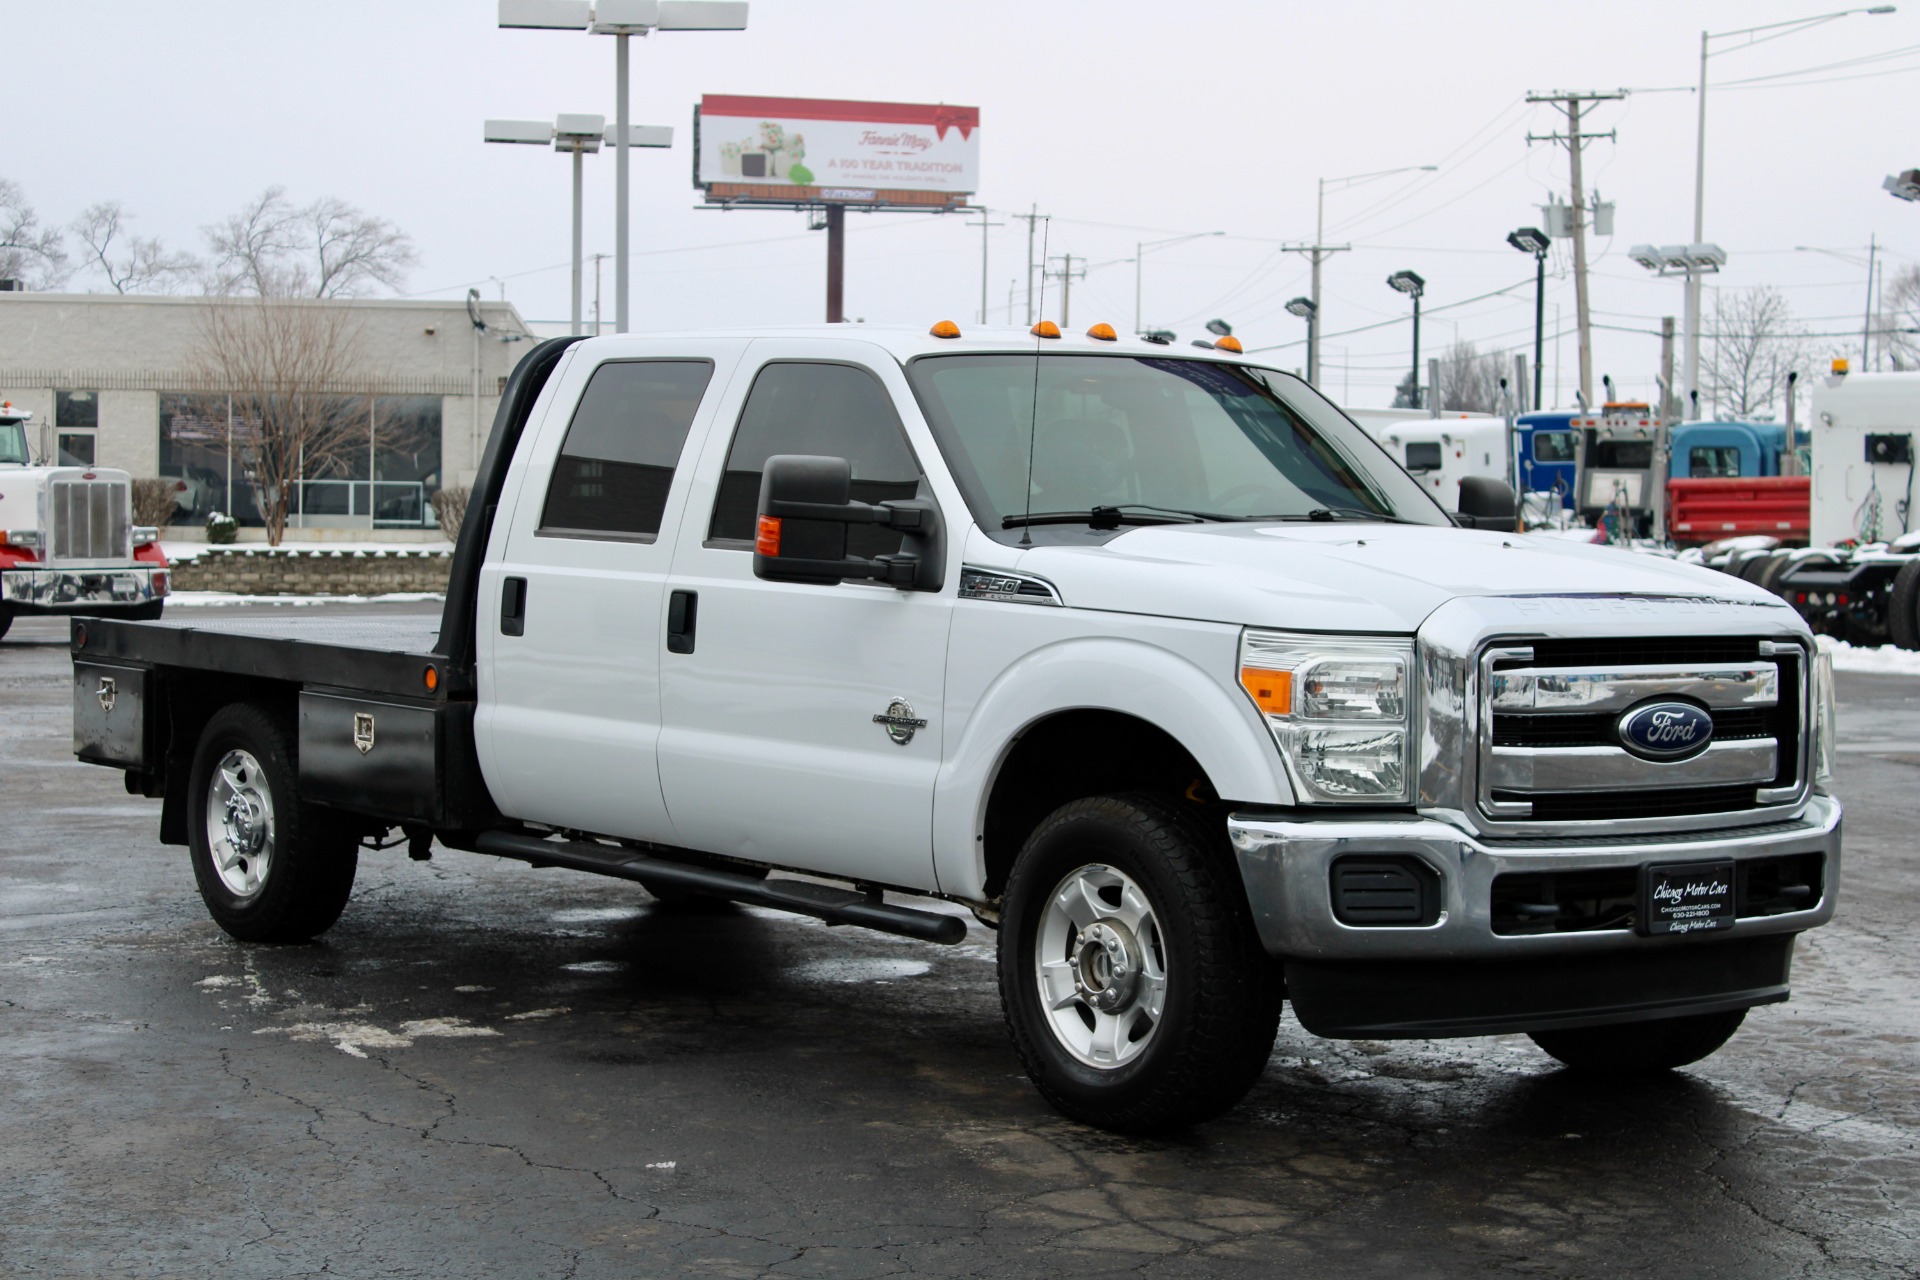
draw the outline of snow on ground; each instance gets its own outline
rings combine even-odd
[[[1920,653],[1901,649],[1893,645],[1877,646],[1855,646],[1824,635],[1816,637],[1820,650],[1832,656],[1832,665],[1836,670],[1866,673],[1920,676]]]
[[[250,595],[213,591],[174,591],[166,597],[168,608],[271,604],[305,606],[346,603],[399,603],[444,602],[444,594],[427,592],[401,592],[367,595]]]
[[[314,553],[330,553],[344,556],[381,553],[451,553],[455,544],[447,540],[424,542],[389,542],[299,541],[289,537],[276,549],[261,543],[243,543],[225,544],[224,550],[248,553],[267,554],[296,551]],[[192,560],[211,549],[205,542],[162,540],[162,551],[170,561]]]

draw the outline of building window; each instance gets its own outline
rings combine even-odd
[[[439,396],[398,396],[374,398],[371,509],[376,527],[422,527],[436,524],[430,501],[433,494],[443,487],[441,450],[443,401]]]
[[[92,467],[96,461],[96,433],[98,425],[98,394],[91,391],[57,391],[55,399],[55,424],[57,436],[58,461],[60,465]]]
[[[252,506],[250,490],[243,483],[229,487],[232,448],[229,438],[230,410],[225,396],[162,393],[159,398],[159,475],[176,481],[176,520],[202,522],[214,511],[226,512],[254,525],[260,524],[259,514]]]

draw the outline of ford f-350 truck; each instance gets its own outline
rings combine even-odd
[[[1829,794],[1831,679],[1802,621],[1780,598],[1708,569],[1512,533],[1512,490],[1476,479],[1451,518],[1358,427],[1308,385],[1227,348],[1191,353],[1094,330],[965,333],[946,321],[925,333],[860,328],[550,340],[510,377],[477,477],[440,620],[75,621],[75,751],[161,803],[160,840],[185,845],[210,914],[240,940],[293,943],[326,930],[347,904],[359,850],[400,839],[632,879],[667,900],[705,894],[948,943],[965,933],[955,902],[998,930],[999,987],[1016,1051],[1044,1096],[1072,1117],[1126,1131],[1194,1123],[1231,1108],[1263,1071],[1284,1003],[1317,1035],[1377,1038],[1526,1033],[1561,1062],[1588,1070],[1667,1070],[1713,1053],[1754,1006],[1787,999],[1794,936],[1831,918],[1839,872],[1840,806]]]

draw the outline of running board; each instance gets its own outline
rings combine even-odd
[[[935,943],[956,944],[966,937],[966,923],[957,917],[891,904],[859,892],[805,881],[776,879],[760,880],[735,872],[653,858],[622,847],[549,840],[503,832],[482,832],[474,842],[477,852],[525,861],[535,866],[549,865],[697,891],[720,898],[819,918],[831,924],[852,925]]]

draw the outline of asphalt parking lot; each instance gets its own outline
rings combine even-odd
[[[157,843],[158,803],[124,795],[118,774],[73,762],[64,624],[27,619],[0,644],[0,1268],[5,1276],[1257,1276],[1920,1276],[1920,876],[1914,843],[1920,766],[1920,678],[1840,676],[1847,847],[1839,919],[1800,941],[1792,1003],[1758,1010],[1721,1054],[1654,1085],[1595,1086],[1560,1070],[1523,1039],[1386,1043],[1317,1041],[1286,1020],[1263,1081],[1226,1118],[1171,1140],[1119,1139],[1057,1118],[1025,1083],[1001,1025],[987,930],[950,949],[746,909],[666,909],[634,885],[443,851],[416,865],[400,850],[366,854],[347,915],[318,945],[276,949],[232,943],[202,911],[184,851]]]

